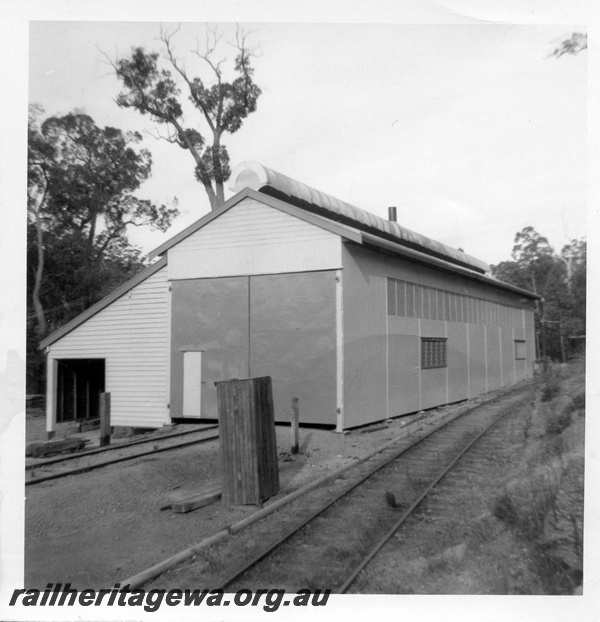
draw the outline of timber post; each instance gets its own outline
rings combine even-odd
[[[100,394],[100,446],[106,446],[110,444],[111,429],[110,425],[111,413],[111,394],[104,392]]]
[[[299,399],[293,396],[292,401],[291,424],[291,453],[296,455],[299,451]]]

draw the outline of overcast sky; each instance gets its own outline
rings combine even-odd
[[[586,164],[586,52],[577,56],[549,57],[555,46],[575,29],[574,25],[544,26],[477,24],[350,24],[242,23],[261,53],[255,60],[255,80],[263,91],[256,111],[236,134],[225,138],[233,165],[251,159],[380,216],[386,216],[389,204],[398,206],[398,223],[494,264],[510,257],[515,232],[531,224],[559,250],[570,238],[585,236]],[[133,46],[160,51],[160,22],[31,22],[30,33],[29,101],[41,104],[48,115],[63,114],[81,107],[99,124],[143,132],[154,159],[153,178],[139,190],[139,196],[163,202],[177,195],[182,215],[167,234],[133,230],[129,238],[148,252],[210,210],[203,187],[194,180],[192,157],[177,147],[152,137],[156,124],[132,110],[122,110],[113,102],[121,87],[102,52],[113,58],[128,54]],[[189,72],[206,70],[190,52],[198,37],[203,45],[206,24],[187,22],[173,41]],[[235,55],[226,42],[233,32],[231,24],[218,24],[224,35],[223,55]],[[206,129],[191,107],[186,119],[202,130]],[[172,31],[178,24],[162,22],[163,27]]]

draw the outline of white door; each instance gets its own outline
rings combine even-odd
[[[183,394],[183,417],[201,418],[201,364],[202,352],[198,351],[184,352]]]

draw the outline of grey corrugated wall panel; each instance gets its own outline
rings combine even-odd
[[[503,386],[507,386],[515,383],[515,353],[513,333],[512,327],[502,326],[501,331],[502,367],[502,378]]]
[[[421,369],[421,408],[426,409],[434,407],[447,402],[446,393],[446,382],[447,368],[435,368],[433,369]]]
[[[469,325],[469,342],[470,372],[469,380],[470,388],[470,397],[476,396],[486,392],[486,374],[485,335],[485,327],[481,325]]]
[[[380,259],[361,249],[351,251],[344,247],[343,252],[343,307],[344,329],[344,427],[352,427],[387,417],[387,340],[386,273],[385,266]]]
[[[335,271],[253,276],[250,281],[250,376],[268,375],[272,377],[273,397],[276,421],[290,421],[291,401],[293,397],[299,398],[300,423],[336,424],[336,336]]]
[[[217,418],[217,403],[215,381],[237,378],[247,378],[249,374],[248,361],[249,328],[248,323],[248,277],[231,277],[227,278],[178,281],[172,282],[172,330],[171,353],[171,417],[181,417],[183,406],[183,351],[202,351],[201,415],[206,418]]]
[[[448,323],[447,329],[448,333],[447,353],[448,361],[448,402],[453,402],[463,400],[469,398],[469,375],[468,370],[469,366],[468,355],[467,328],[467,324],[463,323]]]
[[[395,333],[394,329],[390,325],[390,333],[388,339],[388,357],[389,361],[388,376],[389,398],[389,416],[392,417],[416,411],[420,408],[419,373],[419,337],[415,335]]]
[[[496,326],[486,326],[487,352],[487,385],[488,391],[492,391],[501,387],[501,364],[499,328]]]

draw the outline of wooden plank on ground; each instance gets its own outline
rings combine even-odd
[[[26,456],[37,457],[42,457],[58,453],[69,451],[77,451],[83,449],[85,445],[91,442],[89,439],[81,438],[68,438],[41,442],[34,442],[29,444],[26,448]]]
[[[171,510],[176,513],[186,513],[213,503],[221,499],[222,492],[220,486],[211,490],[207,490],[203,492],[180,501],[174,502],[171,506]]]

